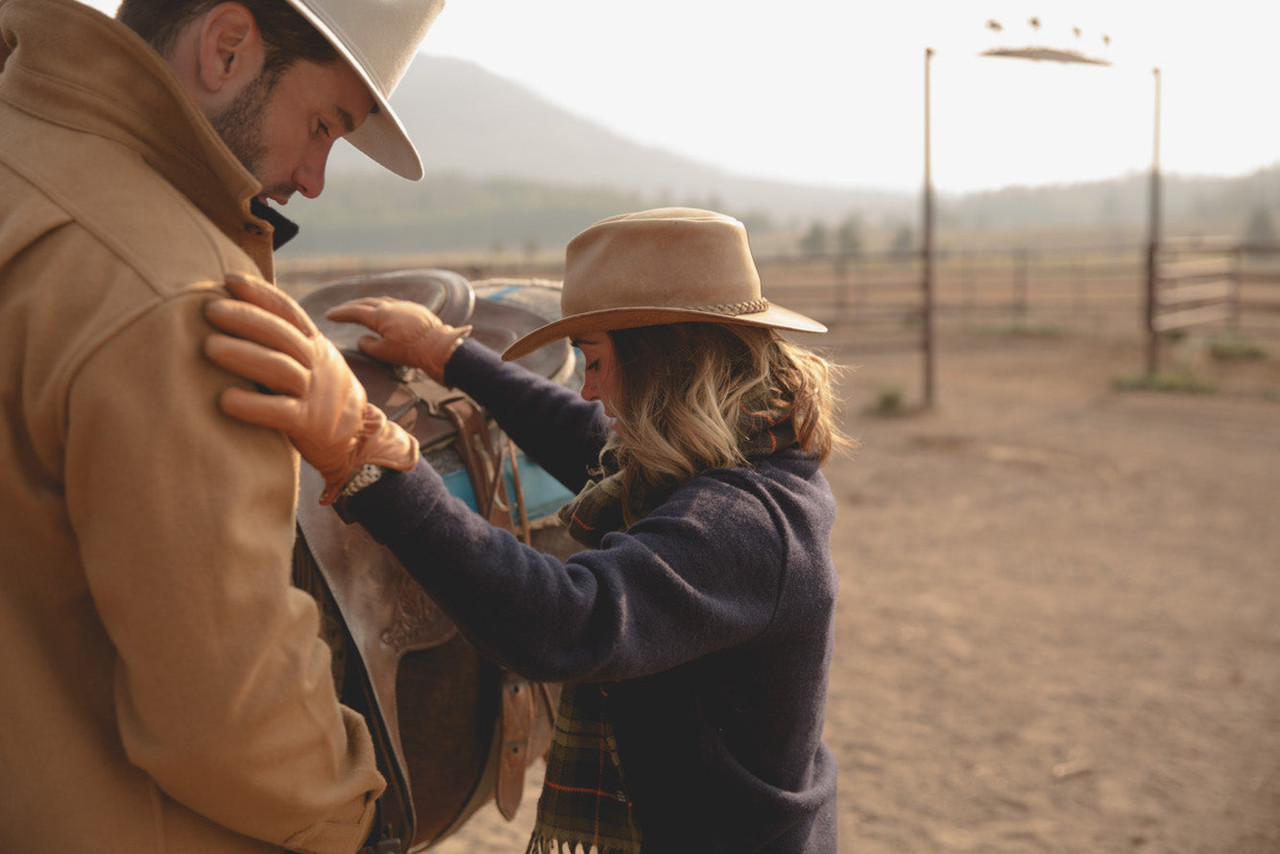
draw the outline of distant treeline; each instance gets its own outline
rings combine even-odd
[[[743,218],[755,238],[773,247],[790,245],[803,252],[806,236],[811,242],[818,229],[859,233],[852,243],[865,249],[908,248],[920,223],[895,214],[901,221],[879,222],[885,247],[874,246],[864,223],[877,217],[851,193],[850,213],[833,221],[816,218],[806,223],[776,220],[768,211],[736,210],[714,197],[684,198],[511,179],[480,179],[434,173],[421,182],[407,182],[378,171],[331,175],[320,202],[297,201],[284,212],[302,224],[302,234],[283,251],[290,257],[341,256],[369,257],[462,251],[538,253],[559,251],[574,234],[601,218],[626,211],[671,204],[716,208]],[[1031,230],[1143,226],[1148,216],[1149,175],[1138,174],[1115,180],[1063,186],[1019,187],[938,199],[938,228]],[[1280,165],[1235,179],[1164,176],[1162,183],[1162,219],[1166,234],[1209,231],[1251,239],[1275,239],[1273,223],[1280,224]]]
[[[942,225],[1007,227],[1021,224],[1034,227],[1106,226],[1145,222],[1149,208],[1150,175],[1143,173],[1109,181],[1066,185],[1009,188],[945,199],[939,204],[939,220]],[[1220,178],[1165,175],[1161,179],[1162,217],[1166,224],[1191,223],[1217,223],[1242,227],[1262,210],[1280,218],[1280,164],[1242,177]]]

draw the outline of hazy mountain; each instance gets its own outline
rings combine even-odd
[[[535,251],[558,248],[595,220],[624,211],[671,203],[718,208],[746,220],[755,241],[770,240],[770,251],[793,250],[803,235],[852,223],[872,249],[879,245],[913,246],[920,237],[921,194],[806,186],[733,175],[719,168],[634,142],[554,105],[524,87],[463,60],[419,56],[392,99],[423,157],[428,176],[421,182],[407,182],[388,173],[348,145],[334,147],[323,203],[290,205],[287,213],[303,226],[302,234],[286,251],[296,255],[376,255],[483,249]],[[968,231],[962,239],[1008,240],[1033,230],[1100,230],[1128,242],[1146,234],[1148,176],[1135,174],[1082,184],[1008,188],[964,195],[938,196],[937,228]],[[1231,178],[1165,177],[1162,215],[1166,233],[1238,234],[1280,218],[1280,167]]]
[[[767,210],[777,219],[842,216],[855,211],[869,217],[896,215],[915,207],[918,194],[830,189],[732,175],[714,166],[630,141],[599,125],[572,114],[516,83],[463,60],[422,55],[415,59],[391,100],[419,149],[429,176],[453,173],[473,178],[506,178],[579,187],[610,188],[644,195],[658,202],[709,199],[736,210]],[[330,168],[334,174],[376,169],[368,158],[346,145],[335,148]]]

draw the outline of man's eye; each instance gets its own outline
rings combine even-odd
[[[323,121],[319,121],[318,124],[317,132],[326,136],[329,136],[329,130],[327,124]]]

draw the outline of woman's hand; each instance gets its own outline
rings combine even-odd
[[[346,302],[332,308],[325,315],[332,321],[359,323],[371,329],[382,337],[362,336],[358,343],[362,351],[374,358],[393,364],[421,369],[433,380],[443,385],[445,367],[453,353],[473,327],[457,328],[446,324],[426,307],[413,302],[386,297],[367,297]]]
[[[257,393],[236,386],[223,390],[219,400],[222,411],[241,420],[286,432],[305,460],[324,476],[326,487],[320,502],[331,503],[355,473],[368,464],[403,470],[416,466],[419,454],[418,442],[368,401],[365,391],[334,344],[324,337],[299,305],[285,293],[261,280],[238,274],[228,275],[225,285],[235,299],[217,299],[206,305],[205,314],[210,323],[227,334],[213,333],[205,342],[206,355],[221,367],[275,393]]]

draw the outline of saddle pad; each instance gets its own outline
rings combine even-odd
[[[527,457],[523,452],[517,450],[514,456],[514,465],[510,457],[505,459],[503,468],[508,495],[522,495],[527,518],[535,521],[553,515],[565,504],[574,498],[574,494],[545,470]],[[463,468],[456,468],[447,472],[440,472],[450,494],[464,501],[474,510],[479,510],[468,472]],[[439,471],[441,467],[433,456],[429,456],[429,460]],[[521,523],[513,511],[513,526]]]
[[[500,354],[518,339],[550,321],[526,308],[495,300],[481,299],[476,301],[470,322],[474,328],[471,337]],[[534,373],[561,383],[572,369],[572,351],[568,340],[562,339],[521,358],[516,361]]]

